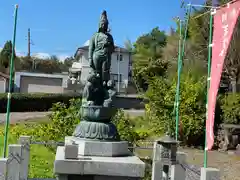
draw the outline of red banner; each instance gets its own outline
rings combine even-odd
[[[232,37],[233,31],[237,21],[240,11],[240,0],[233,3],[229,4],[225,7],[218,9],[214,15],[214,23],[212,49],[212,56],[210,86],[208,93],[207,121],[206,122],[207,150],[211,150],[213,146],[214,142],[214,128],[215,108],[217,95],[221,77],[224,62],[230,42]]]

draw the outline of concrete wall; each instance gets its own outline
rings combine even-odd
[[[137,95],[126,95],[128,96],[122,95],[118,95],[116,100],[115,107],[125,109],[144,109],[145,107],[144,102],[142,98],[138,98]]]

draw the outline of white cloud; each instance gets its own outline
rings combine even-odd
[[[66,58],[71,57],[68,55],[59,55],[57,56],[62,63]]]
[[[35,53],[31,56],[34,57],[42,59],[47,59],[51,57],[51,55],[47,53],[42,53],[44,52],[40,53]],[[63,62],[67,57],[71,57],[68,55],[64,54],[61,54],[57,55],[57,56],[59,60],[59,61]]]
[[[47,59],[51,57],[52,56],[48,53],[40,52],[38,53],[33,53],[32,56],[33,57],[41,59]],[[68,57],[71,57],[68,55],[64,54],[61,54],[57,55],[58,59],[62,62]],[[26,53],[18,50],[14,50],[16,51],[16,55],[22,57],[22,56],[26,56]],[[1,51],[1,50],[4,48],[0,47],[0,53]]]
[[[47,53],[35,53],[31,56],[33,57],[41,59],[47,59],[51,57],[51,55]]]

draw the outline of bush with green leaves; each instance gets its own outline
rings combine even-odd
[[[238,93],[229,93],[222,97],[221,102],[222,115],[223,123],[230,124],[240,124],[240,94]]]
[[[49,117],[50,117],[50,122],[40,124],[37,137],[39,137],[44,141],[51,141],[49,140],[58,141],[63,141],[65,136],[71,136],[76,126],[80,121],[81,120],[80,113],[81,100],[79,99],[74,99],[70,100],[70,105],[68,108],[65,104],[61,103],[55,103],[51,109],[52,113]],[[130,142],[134,142],[138,140],[146,138],[148,134],[143,132],[139,133],[136,132],[134,128],[135,128],[135,123],[133,119],[128,116],[125,116],[123,111],[119,110],[117,114],[113,117],[113,122],[116,126],[118,130],[120,136],[122,140],[126,140]]]
[[[181,90],[180,95],[181,97],[179,111],[180,126],[179,131],[180,139],[183,144],[190,145],[196,145],[196,143],[203,143],[206,110],[205,106],[206,90],[206,77],[199,77],[193,76],[191,71],[187,71],[182,74],[181,83]],[[146,112],[148,116],[151,127],[153,128],[156,134],[162,134],[168,132],[172,135],[176,134],[175,133],[175,122],[174,105],[176,89],[176,78],[171,79],[167,79],[162,77],[156,77],[150,81],[149,89],[146,93],[146,97],[150,102],[146,105]]]
[[[31,136],[33,140],[46,142],[53,141],[55,142],[64,141],[65,136],[71,136],[77,124],[80,122],[81,118],[80,110],[81,104],[81,99],[71,99],[68,106],[65,104],[60,102],[53,104],[53,107],[51,109],[52,112],[49,117],[49,121],[39,123],[35,124],[27,124],[19,126],[14,126],[14,124],[11,128],[11,134],[17,138],[21,135],[27,135]],[[125,115],[123,111],[119,110],[117,114],[113,118],[113,122],[116,126],[118,130],[121,140],[125,140],[132,144],[139,140],[145,139],[149,136],[148,132],[142,131],[136,131],[135,126],[136,128],[136,123],[135,119]],[[50,146],[47,146],[50,150],[55,151],[57,146]]]
[[[81,100],[79,99],[72,99],[71,98],[69,107],[65,106],[67,105],[59,102],[54,104],[51,110],[52,112],[49,117],[50,122],[40,124],[40,127],[38,132],[38,136],[39,138],[40,136],[43,141],[63,141],[65,136],[71,136],[76,126],[80,121],[80,112]]]
[[[113,117],[113,122],[117,128],[120,136],[121,140],[125,140],[132,144],[139,140],[147,139],[146,138],[150,135],[146,132],[139,131],[141,132],[136,131],[135,126],[136,128],[136,122],[137,118],[132,118],[127,115],[125,115],[123,110],[119,110],[117,114]]]

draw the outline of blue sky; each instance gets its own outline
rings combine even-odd
[[[26,54],[27,50],[27,29],[31,27],[31,37],[34,44],[31,48],[32,53],[42,53],[55,54],[60,56],[73,55],[77,48],[90,38],[97,29],[100,16],[103,9],[107,10],[111,31],[117,45],[123,45],[127,38],[133,41],[142,34],[148,32],[153,28],[157,26],[162,30],[168,31],[170,27],[175,25],[173,17],[178,16],[183,14],[180,5],[181,0],[122,0],[118,1],[110,0],[58,0],[2,0],[0,8],[0,47],[3,46],[6,40],[12,39],[14,4],[19,4],[16,45],[16,50],[21,53]]]

